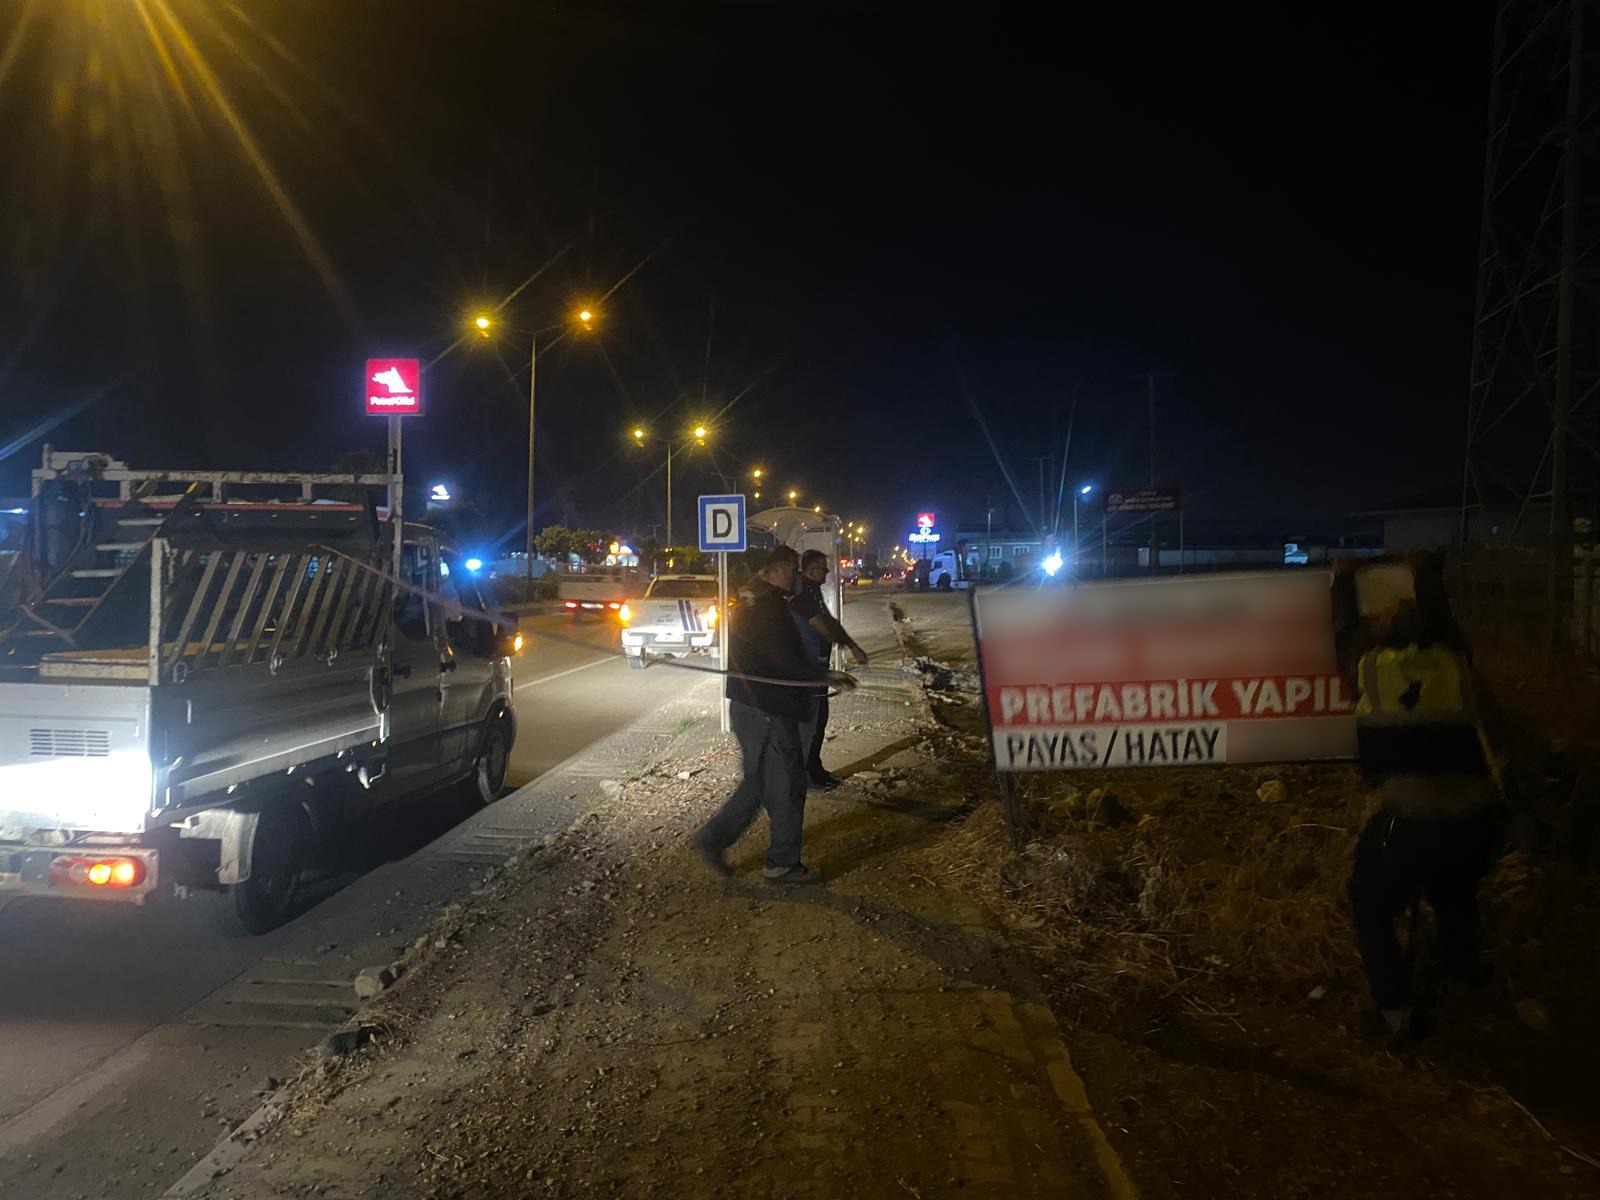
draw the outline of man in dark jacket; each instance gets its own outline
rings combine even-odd
[[[797,586],[798,554],[787,546],[779,547],[767,568],[754,580],[748,597],[739,604],[729,627],[730,657],[726,688],[732,728],[741,748],[743,779],[735,791],[694,836],[692,842],[713,869],[724,875],[732,874],[724,854],[752,823],[759,809],[765,807],[772,827],[764,874],[768,884],[821,884],[823,876],[800,861],[807,776],[799,722],[811,712],[812,697],[806,684],[854,685],[850,676],[826,670],[806,654],[790,612],[789,599]]]

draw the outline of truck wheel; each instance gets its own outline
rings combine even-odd
[[[249,880],[206,893],[210,903],[214,924],[224,936],[239,937],[265,933],[281,925],[293,915],[301,872],[308,853],[311,838],[309,820],[297,803],[286,801],[265,808],[260,814],[251,850]]]
[[[504,788],[509,766],[511,739],[508,723],[504,717],[493,717],[485,725],[478,753],[470,772],[461,785],[464,798],[477,805],[488,805],[499,799]]]
[[[950,575],[946,574],[940,576],[937,585],[938,590],[943,591],[949,591],[952,587],[952,581]]]

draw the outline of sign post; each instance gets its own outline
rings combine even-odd
[[[718,591],[717,612],[717,661],[719,670],[726,672],[728,668],[728,554],[742,552],[747,548],[746,504],[744,494],[702,495],[697,501],[699,550],[704,553],[715,553],[717,560]],[[719,705],[721,731],[725,733],[730,730],[729,708],[725,689]]]
[[[401,572],[403,541],[403,478],[401,417],[423,415],[423,402],[420,378],[421,368],[420,360],[412,358],[383,358],[366,360],[364,390],[365,414],[386,417],[388,429],[389,508],[394,528],[394,571],[397,576]]]

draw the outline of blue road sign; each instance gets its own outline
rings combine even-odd
[[[746,521],[746,500],[743,494],[727,495],[703,495],[698,497],[698,519],[699,549],[703,552],[744,552],[747,548]]]

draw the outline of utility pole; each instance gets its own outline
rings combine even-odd
[[[1045,471],[1046,465],[1054,462],[1053,456],[1042,456],[1025,460],[1035,462],[1038,467],[1039,519],[1039,526],[1042,538],[1047,534],[1053,532],[1052,523],[1046,512],[1046,478]]]
[[[525,542],[525,577],[531,583],[533,576],[533,563],[535,551],[535,436],[536,432],[535,413],[537,367],[537,333],[530,338],[530,375],[528,413],[527,494],[527,518]]]
[[[1158,379],[1171,378],[1173,373],[1169,371],[1148,371],[1143,373],[1147,384],[1148,414],[1148,445],[1149,487],[1157,487],[1156,462],[1156,383]],[[1150,538],[1149,553],[1151,574],[1159,570],[1159,544],[1156,513],[1150,515]]]
[[[986,530],[984,554],[984,561],[980,566],[980,574],[994,561],[990,547],[992,543],[992,524],[993,508],[992,499],[986,504]]]

